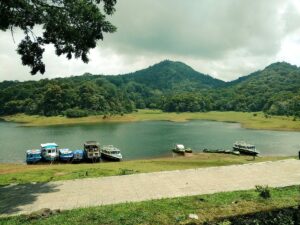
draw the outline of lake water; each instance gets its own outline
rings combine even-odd
[[[112,144],[121,149],[125,160],[157,157],[171,155],[170,149],[177,143],[181,143],[199,152],[205,148],[212,149],[231,149],[234,142],[238,140],[244,140],[255,145],[262,155],[296,155],[300,148],[300,132],[271,131],[253,130],[241,128],[240,124],[197,120],[179,123],[163,121],[136,122],[130,123],[107,123],[87,125],[52,126],[48,127],[23,127],[16,123],[0,122],[0,162],[24,162],[26,149],[39,148],[40,143],[51,142],[55,142],[61,147],[67,147],[72,150],[77,149],[82,149],[83,143],[88,140],[97,140],[102,145]]]

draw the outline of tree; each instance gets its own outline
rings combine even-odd
[[[86,64],[89,60],[87,56],[90,49],[96,47],[97,40],[103,40],[103,32],[113,33],[116,29],[111,23],[107,21],[105,15],[112,15],[115,10],[114,6],[117,0],[12,0],[0,0],[0,29],[4,31],[10,30],[13,33],[14,28],[19,28],[23,30],[25,35],[24,39],[19,43],[17,51],[21,56],[23,65],[31,66],[31,74],[35,74],[39,72],[43,74],[45,71],[45,65],[42,60],[44,51],[44,45],[53,44],[56,50],[58,56],[65,54],[68,59],[74,58],[81,58]],[[39,36],[34,35],[33,28],[37,25],[41,25],[43,29],[43,34]]]

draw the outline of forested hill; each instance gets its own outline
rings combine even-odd
[[[269,114],[288,115],[300,116],[300,69],[287,63],[275,63],[262,70],[243,77],[231,82],[225,82],[200,73],[180,62],[174,62],[166,60],[143,70],[128,74],[115,76],[109,76],[85,74],[86,75],[58,79],[20,82],[16,81],[5,81],[0,83],[0,114],[4,115],[24,112],[28,114],[37,114],[49,116],[54,115],[66,115],[72,117],[94,114],[128,113],[136,109],[149,108],[155,108],[167,111],[175,111],[179,112],[190,111],[228,110],[243,111],[264,111]]]
[[[219,102],[222,98],[224,103],[219,103],[221,110],[255,111],[265,111],[271,114],[288,115],[300,114],[300,68],[297,67],[284,62],[271,64],[263,70],[255,72],[249,75],[228,83],[224,89],[218,90]]]
[[[110,76],[106,77],[111,81],[119,84],[119,82],[127,83],[132,81],[146,86],[152,89],[158,89],[162,91],[170,90],[175,91],[196,91],[200,89],[204,89],[223,86],[225,82],[214,78],[208,75],[203,74],[196,71],[187,65],[181,62],[175,62],[166,60],[142,70],[136,72],[124,75],[114,76]]]

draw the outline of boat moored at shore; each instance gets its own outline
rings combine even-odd
[[[34,149],[32,150],[27,150],[26,153],[26,163],[28,164],[32,164],[40,162],[42,158],[41,154],[41,150],[39,149]]]
[[[42,159],[46,161],[54,161],[58,159],[59,155],[58,149],[58,145],[55,143],[44,143],[46,144],[41,144],[41,151]]]
[[[76,163],[74,162],[80,162],[84,160],[84,151],[82,150],[74,150],[73,153],[73,157],[72,162]]]
[[[185,149],[184,145],[180,144],[176,144],[174,148],[171,150],[175,153],[184,155],[185,153]]]
[[[120,149],[117,148],[112,145],[105,145],[107,146],[102,146],[101,151],[101,158],[108,160],[117,161],[121,161],[122,159],[122,155]]]
[[[67,161],[67,162],[72,160],[74,155],[72,151],[67,148],[63,148],[65,149],[59,149],[59,159],[62,161]]]
[[[235,142],[233,146],[233,150],[235,151],[239,151],[240,153],[240,154],[256,156],[259,154],[259,151],[257,151],[255,145],[249,144],[245,142],[241,141],[243,142]]]
[[[85,159],[94,162],[99,162],[100,160],[101,153],[100,150],[100,144],[98,142],[94,141],[88,141],[84,143],[84,155]]]

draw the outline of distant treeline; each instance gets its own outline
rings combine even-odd
[[[48,116],[63,115],[70,117],[80,117],[95,114],[118,114],[129,113],[137,109],[149,108],[158,109],[169,112],[202,112],[214,110],[219,111],[245,111],[250,112],[263,111],[268,114],[281,115],[300,116],[300,69],[287,63],[279,63],[273,64],[261,71],[256,72],[240,79],[227,83],[197,72],[184,64],[178,62],[164,61],[149,68],[131,74],[115,76],[106,76],[85,74],[85,75],[67,78],[59,78],[51,80],[29,81],[24,82],[12,81],[5,81],[0,83],[0,115],[9,115],[18,113],[35,114]]]

